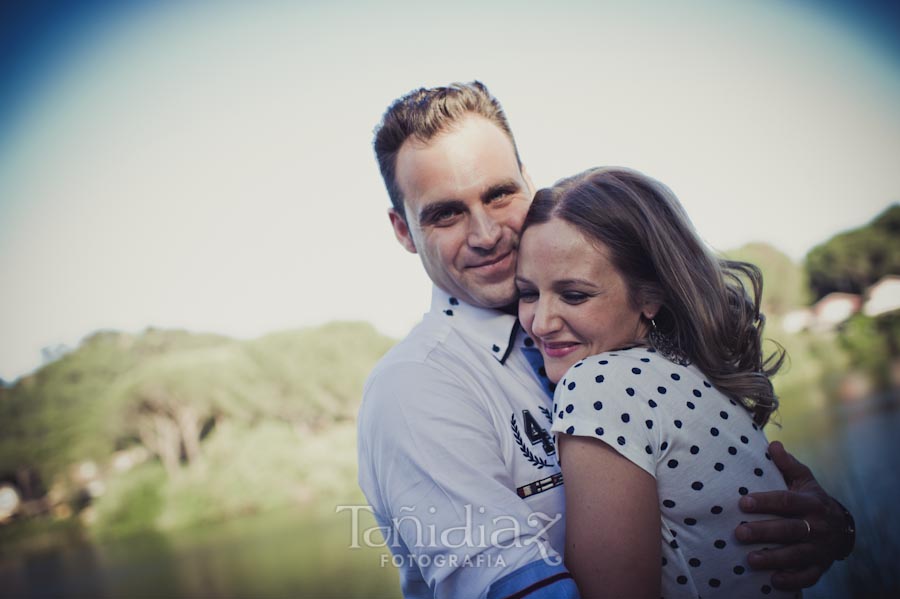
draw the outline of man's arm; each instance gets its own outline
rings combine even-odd
[[[776,441],[770,444],[769,453],[784,477],[789,490],[753,493],[741,498],[739,506],[744,512],[769,514],[783,517],[779,519],[750,522],[740,525],[735,532],[738,539],[746,543],[777,543],[785,546],[777,549],[751,552],[748,557],[749,565],[755,569],[776,570],[771,579],[774,587],[785,590],[797,590],[814,585],[835,560],[845,558],[853,548],[855,533],[852,517],[843,506],[824,491],[808,468],[787,452],[781,443]]]
[[[477,399],[475,390],[464,386],[457,377],[417,361],[392,364],[375,375],[367,385],[360,415],[360,483],[370,503],[392,523],[392,534],[399,534],[403,549],[413,556],[423,579],[436,597],[484,596],[490,587],[491,597],[512,595],[533,587],[524,598],[575,597],[575,586],[541,529],[548,523],[534,518],[527,502],[518,496],[501,450],[500,437],[485,407]]]

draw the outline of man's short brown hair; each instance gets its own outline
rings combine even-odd
[[[497,125],[510,139],[520,168],[521,164],[513,135],[505,114],[498,100],[492,96],[484,84],[478,81],[467,83],[455,83],[447,86],[417,89],[397,99],[390,105],[376,129],[373,143],[380,170],[394,208],[405,220],[404,199],[396,179],[396,165],[398,152],[407,139],[413,137],[422,142],[428,142],[435,136],[448,130],[468,114],[479,115]]]

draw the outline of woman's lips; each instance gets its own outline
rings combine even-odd
[[[542,348],[546,356],[553,358],[562,358],[573,352],[579,345],[577,342],[556,342],[550,343],[542,342]]]

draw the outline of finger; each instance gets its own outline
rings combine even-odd
[[[793,484],[798,484],[814,478],[810,469],[799,461],[785,449],[782,443],[778,441],[774,441],[769,446],[769,453],[773,461],[782,474],[785,481],[789,487]]]
[[[788,546],[754,551],[748,554],[748,564],[755,570],[800,570],[816,566],[821,568],[821,553],[819,548],[811,543],[799,543]]]
[[[808,493],[800,493],[789,491],[754,492],[744,496],[739,500],[739,506],[743,511],[751,513],[761,513],[785,516],[808,516],[822,513],[825,508],[821,499],[815,495]]]
[[[779,590],[792,591],[798,591],[812,586],[817,583],[827,569],[820,566],[811,566],[811,567],[795,571],[784,571],[776,572],[772,577],[772,585]]]
[[[743,543],[775,543],[783,545],[807,541],[812,536],[812,523],[807,527],[807,520],[799,519],[774,519],[742,523],[735,530],[736,538]]]

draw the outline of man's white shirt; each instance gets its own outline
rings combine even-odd
[[[544,389],[549,383],[538,370],[537,351],[518,325],[515,317],[499,311],[472,307],[434,287],[431,310],[419,325],[381,360],[366,383],[359,419],[359,481],[399,568],[404,597],[484,597],[492,583],[491,597],[535,580],[534,587],[550,579],[567,578],[560,556],[564,543],[564,500],[561,475],[550,430],[552,401]]]

